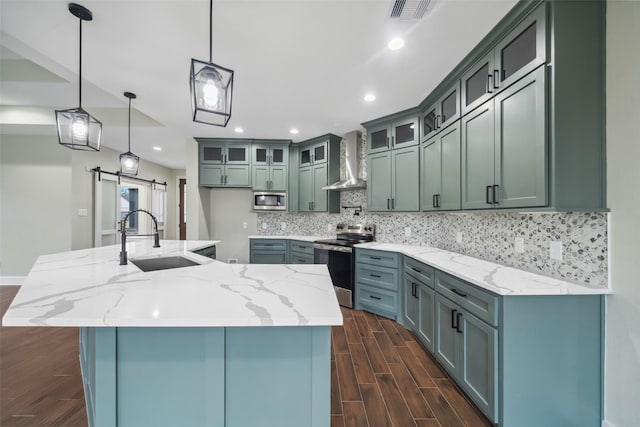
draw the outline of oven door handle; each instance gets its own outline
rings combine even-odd
[[[314,243],[313,246],[314,249],[324,250],[338,252],[350,253],[354,250],[353,249],[352,247],[341,246],[337,245],[333,245],[318,243]]]

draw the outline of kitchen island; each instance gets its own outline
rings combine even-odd
[[[129,265],[119,266],[119,245],[40,256],[2,320],[5,326],[59,326],[80,327],[80,356],[90,426],[330,426],[330,327],[342,324],[342,318],[326,265],[228,265],[196,254],[191,251],[215,245],[216,241],[161,241],[161,248],[153,248],[149,241],[128,242]],[[188,267],[143,272],[131,261],[179,255],[198,264]]]

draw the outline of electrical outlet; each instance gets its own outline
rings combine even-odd
[[[84,208],[80,208],[79,210],[78,208],[78,216],[83,217],[89,216],[88,215],[88,209]]]
[[[404,236],[406,237],[410,237],[411,235],[411,228],[409,227],[405,227],[404,230]]]
[[[524,251],[524,239],[521,237],[516,237],[515,239],[515,243],[514,248],[516,253],[523,253]]]
[[[328,223],[327,226],[327,232],[331,232],[334,231],[333,226],[332,228],[332,224]]]
[[[236,264],[238,263],[238,259],[236,258],[229,258],[228,260],[228,264]]]
[[[281,230],[285,230],[287,227],[287,223],[283,222],[281,222],[280,226]]]
[[[247,222],[243,222],[242,224],[242,228],[245,229],[249,228],[248,227],[248,226]]]
[[[456,243],[461,244],[462,244],[463,240],[463,233],[461,232],[457,232],[456,235]]]
[[[262,225],[262,229],[265,230],[267,229],[267,223],[263,222]]]
[[[560,262],[563,258],[563,246],[561,242],[557,241],[554,241],[550,242],[550,257],[551,259],[560,260]]]

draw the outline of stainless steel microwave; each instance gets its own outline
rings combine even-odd
[[[267,210],[284,211],[287,209],[286,204],[286,193],[282,192],[253,192],[253,210]]]

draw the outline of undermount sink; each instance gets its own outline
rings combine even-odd
[[[183,256],[169,256],[167,257],[160,257],[137,259],[131,259],[129,261],[145,272],[168,269],[187,267],[201,264]]]

